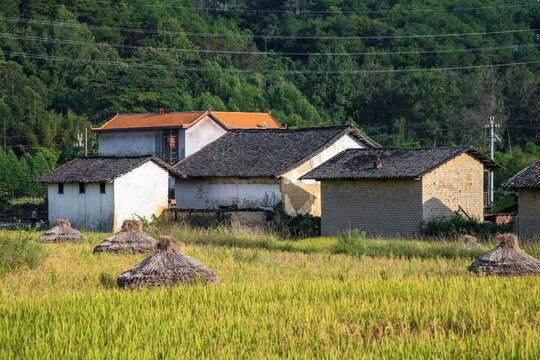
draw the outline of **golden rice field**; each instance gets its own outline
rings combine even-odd
[[[146,256],[92,254],[92,249],[106,235],[90,233],[88,242],[76,244],[43,244],[47,256],[32,269],[20,269],[8,272],[0,278],[0,359],[73,358],[98,359],[261,358],[396,359],[540,359],[540,278],[487,278],[470,275],[465,268],[474,258],[374,256],[336,254],[329,251],[336,239],[304,239],[284,251],[246,245],[246,241],[262,242],[261,235],[227,234],[241,238],[240,245],[217,245],[211,235],[183,230],[154,230],[154,234],[171,233],[185,242],[184,252],[216,271],[221,285],[130,291],[115,289],[116,277]],[[0,232],[3,239],[21,236],[19,232]]]

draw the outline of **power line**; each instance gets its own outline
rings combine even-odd
[[[20,52],[15,52],[0,50],[3,54],[18,57],[26,57],[58,61],[63,61],[81,63],[90,63],[102,65],[107,65],[133,67],[164,68],[195,72],[219,72],[242,73],[286,74],[355,74],[413,72],[442,71],[505,67],[509,66],[539,64],[540,60],[508,63],[449,67],[433,68],[384,69],[372,70],[279,70],[269,69],[221,68],[188,66],[168,65],[145,63],[131,63],[114,61],[64,57]]]
[[[517,29],[496,31],[484,32],[458,33],[434,34],[400,35],[361,36],[304,36],[270,35],[258,35],[214,33],[205,33],[177,31],[146,29],[128,28],[99,25],[94,25],[74,23],[69,23],[53,21],[6,17],[0,17],[0,19],[9,22],[18,22],[44,25],[101,30],[142,33],[205,37],[231,38],[260,39],[280,39],[309,40],[352,40],[381,39],[398,39],[450,37],[458,37],[517,33],[527,32],[540,30],[540,28],[526,29]]]
[[[483,10],[509,8],[522,8],[540,6],[538,3],[522,4],[516,4],[497,6],[458,8],[432,9],[376,10],[351,11],[347,10],[332,11],[328,10],[309,10],[299,9],[291,10],[253,9],[230,8],[193,7],[171,4],[156,4],[132,2],[109,1],[99,0],[77,0],[80,2],[89,2],[116,5],[139,6],[146,7],[167,8],[184,9],[215,12],[239,12],[257,14],[263,14],[275,13],[282,14],[286,13],[293,14],[311,14],[315,15],[336,14],[373,14],[396,13],[422,13],[445,12],[461,12]]]
[[[471,48],[409,51],[368,52],[332,52],[328,53],[320,52],[270,52],[248,51],[223,50],[201,49],[193,49],[129,45],[110,43],[97,43],[85,41],[42,37],[4,33],[0,33],[0,37],[33,41],[91,46],[120,48],[127,49],[140,49],[183,52],[194,53],[214,53],[236,55],[257,55],[280,56],[370,56],[393,55],[422,54],[454,53],[459,52],[467,52],[488,51],[508,49],[517,50],[523,48],[536,47],[540,47],[540,43],[536,44],[517,44],[491,47]]]

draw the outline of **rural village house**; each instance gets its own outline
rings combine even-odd
[[[320,184],[313,180],[298,180],[301,176],[345,150],[352,148],[372,148],[380,146],[353,126],[327,127],[295,129],[270,129],[260,130],[252,129],[232,130],[192,155],[175,165],[175,169],[186,175],[186,179],[176,181],[175,192],[177,207],[181,209],[208,209],[231,208],[246,209],[251,208],[270,207],[282,200],[287,212],[292,215],[310,213],[316,216],[320,216]]]
[[[206,111],[174,112],[170,113],[161,109],[155,113],[143,114],[119,114],[114,117],[102,127],[91,129],[98,134],[99,148],[99,155],[111,155],[115,156],[134,155],[147,155],[151,154],[171,165],[196,152],[206,145],[222,136],[231,129],[254,128],[277,128],[281,127],[269,113],[218,112]]]
[[[521,237],[540,238],[540,159],[539,159],[528,167],[519,172],[501,186],[508,188],[515,188],[519,190],[518,203],[518,232]]]
[[[423,224],[434,219],[454,216],[458,211],[467,216],[483,221],[483,169],[490,170],[503,168],[483,154],[471,147],[454,148],[394,149],[385,148],[375,149],[354,149],[346,150],[300,178],[321,181],[322,185],[321,193],[322,203],[321,231],[323,236],[337,235],[344,231],[356,229],[364,231],[370,235],[414,237],[420,233]]]
[[[154,215],[158,216],[168,206],[168,189],[169,175],[179,179],[184,176],[167,164],[153,156],[93,156],[77,158],[50,172],[34,180],[35,182],[48,183],[48,211],[49,223],[53,224],[58,219],[67,219],[77,228],[83,228],[96,231],[110,231],[117,230],[126,219],[135,219],[139,216],[149,219]]]

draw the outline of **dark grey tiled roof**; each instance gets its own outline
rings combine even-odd
[[[531,165],[522,170],[504,183],[502,186],[510,188],[527,188],[536,189],[540,188],[540,158]]]
[[[380,146],[353,126],[337,126],[332,127],[293,129],[255,129],[233,130],[175,165],[176,169],[190,177],[276,177],[306,161],[331,145],[343,135],[349,134],[370,147],[376,147]]]
[[[77,158],[34,180],[34,182],[47,183],[74,183],[79,182],[84,183],[105,182],[109,182],[149,161],[152,161],[167,170],[173,176],[181,178],[185,176],[167,164],[155,157],[150,155],[144,155],[142,156],[124,156],[120,157],[112,156],[90,156]]]
[[[503,168],[483,154],[471,147],[448,147],[446,148],[390,148],[368,149],[351,149],[337,155],[305,175],[300,179],[315,179],[319,180],[330,179],[383,179],[406,178],[418,178],[457,156],[464,153],[468,153],[476,158],[484,164],[486,168],[493,169]],[[376,169],[375,164],[379,157],[382,165]]]

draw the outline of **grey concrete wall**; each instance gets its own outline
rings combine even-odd
[[[357,229],[361,231],[365,231],[368,235],[390,237],[394,236],[407,237],[414,237],[419,234],[422,217],[422,184],[420,180],[324,180],[321,187],[321,232],[323,236],[330,236],[339,235],[344,231]]]
[[[519,236],[526,238],[540,239],[540,189],[519,189],[518,203],[519,207],[518,222]]]
[[[125,131],[103,132],[98,133],[99,149],[99,155],[140,155],[155,154],[155,130],[145,131]]]
[[[262,178],[243,179],[233,178],[209,178],[205,179],[181,179],[175,180],[175,196],[178,209],[218,209],[220,206],[225,207],[236,206],[240,209],[255,208],[262,206],[273,206],[281,200],[280,184],[280,180],[276,179]]]
[[[86,229],[96,231],[112,231],[114,224],[114,188],[113,184],[106,184],[105,194],[100,194],[100,187],[99,183],[94,183],[86,184],[86,190],[84,194],[79,194],[79,183],[64,184],[64,194],[58,194],[58,183],[53,183],[48,185],[49,221],[52,226],[57,219],[65,219],[69,220],[74,228],[81,229]]]

